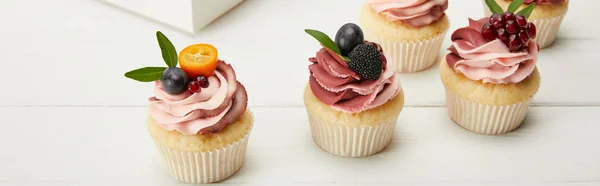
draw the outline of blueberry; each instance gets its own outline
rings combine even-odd
[[[362,31],[360,27],[357,25],[353,23],[348,23],[344,25],[338,30],[338,31],[335,38],[335,41],[340,49],[342,55],[344,56],[348,56],[351,51],[358,45],[364,42],[364,36]]]
[[[163,74],[161,78],[161,84],[163,88],[163,90],[169,94],[174,95],[178,95],[184,93],[187,89],[188,80],[187,76],[183,70],[177,67],[171,67],[169,68],[163,72]]]

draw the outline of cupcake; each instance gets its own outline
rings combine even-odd
[[[210,44],[197,44],[189,46],[182,50],[178,57],[175,49],[169,40],[161,33],[157,31],[157,36],[167,67],[147,67],[127,72],[124,76],[142,82],[154,82],[154,96],[149,99],[149,112],[146,125],[151,136],[156,144],[164,162],[167,172],[178,181],[188,183],[209,183],[218,182],[229,177],[239,170],[244,163],[247,143],[253,124],[253,117],[247,108],[247,94],[244,86],[237,80],[234,69],[227,63],[218,59],[218,50]]]
[[[317,52],[315,57],[308,58],[310,62],[309,69],[310,73],[309,82],[304,91],[304,100],[314,141],[321,149],[335,155],[347,157],[362,157],[372,155],[379,152],[389,145],[393,136],[397,119],[404,105],[403,93],[399,79],[395,72],[393,63],[388,62],[380,45],[376,43],[365,41],[360,27],[352,23],[348,23],[340,28],[334,42],[325,34],[319,31],[306,29],[306,32],[317,39],[323,47]]]
[[[432,66],[437,62],[443,39],[449,27],[449,20],[444,11],[448,8],[448,0],[369,0],[363,7],[360,14],[360,25],[362,26],[366,39],[381,44],[385,53],[389,56],[388,60],[395,64],[398,72],[416,72],[424,70]]]
[[[482,134],[496,135],[510,132],[520,126],[524,119],[530,103],[540,86],[540,75],[536,67],[539,48],[537,43],[528,36],[536,34],[527,30],[527,25],[533,24],[527,20],[528,11],[524,10],[515,15],[510,13],[508,24],[508,31],[500,31],[503,33],[508,32],[509,36],[494,34],[507,27],[506,25],[496,29],[493,25],[498,26],[497,18],[493,17],[476,20],[469,20],[469,26],[457,30],[451,35],[452,42],[449,52],[441,61],[439,71],[446,93],[448,114],[453,121],[465,129]],[[524,27],[511,25],[515,22]]]
[[[534,39],[538,44],[541,48],[545,48],[551,45],[555,41],[560,25],[568,10],[569,0],[518,0],[524,2],[523,5],[514,8],[524,7],[534,4],[535,6],[529,20],[535,24],[537,28],[537,37]],[[498,4],[500,8],[507,9],[512,1],[513,0],[486,0],[490,2],[487,2],[484,0],[484,4],[489,3]],[[488,16],[492,15],[492,10],[486,6],[484,9],[487,17]]]

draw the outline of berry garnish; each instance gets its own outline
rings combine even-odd
[[[360,27],[357,25],[353,23],[348,23],[344,25],[338,30],[338,31],[335,37],[335,41],[340,50],[341,55],[346,56],[358,45],[364,42],[364,36],[362,31]]]
[[[190,91],[192,93],[200,93],[201,91],[201,87],[198,81],[191,81],[188,85],[188,91]]]
[[[536,37],[536,28],[534,24],[526,20],[533,10],[535,3],[532,3],[528,6],[515,14],[514,12],[523,4],[523,0],[513,0],[509,6],[507,11],[505,13],[502,9],[494,0],[484,0],[489,7],[493,14],[490,18],[488,23],[484,24],[481,32],[484,38],[491,41],[498,39],[508,46],[511,51],[519,51],[525,49],[530,41]]]
[[[202,88],[207,88],[209,85],[208,79],[204,76],[198,76],[196,79],[196,83],[197,81]]]
[[[360,75],[363,79],[370,80],[375,80],[379,78],[383,70],[382,55],[378,48],[372,45],[367,43],[363,43],[355,47],[349,54],[350,60],[348,63],[349,68]]]
[[[513,34],[512,36],[511,34],[508,40],[508,46],[511,51],[515,51],[519,50],[522,46],[522,44],[523,44],[521,40],[517,35]]]
[[[490,41],[496,39],[498,36],[499,35],[495,32],[493,30],[490,23],[485,23],[483,29],[482,33],[485,39],[490,40]]]
[[[530,21],[528,24],[527,22],[526,28],[525,26],[526,30],[526,31],[529,37],[533,39],[534,38],[536,37],[536,28],[535,24],[531,23]]]
[[[346,61],[349,61],[350,59],[342,54],[338,45],[326,34],[320,31],[311,29],[305,29],[305,32],[310,35],[321,43],[322,46],[332,51],[337,54],[340,58]]]
[[[205,76],[207,77],[212,75],[216,69],[218,64],[218,53],[217,49],[213,46],[209,44],[195,44],[187,47],[182,50],[179,55],[179,64],[189,77],[193,79],[199,76]]]
[[[507,30],[509,34],[514,34],[519,32],[520,31],[518,26],[514,20],[508,20],[506,24],[506,32]]]
[[[331,40],[331,38],[324,33],[316,30],[309,29],[305,29],[305,32],[312,36],[320,42],[322,46],[334,52],[342,59],[346,61],[350,69],[360,75],[364,80],[375,80],[379,78],[383,70],[383,60],[385,60],[381,46],[375,43],[367,42],[364,41],[364,37],[362,31],[358,25],[349,23],[341,27],[336,36],[337,44]],[[347,58],[341,51],[340,48],[346,49],[351,48]]]
[[[502,14],[503,18],[504,19],[508,21],[509,20],[513,20],[515,19],[515,15],[511,12],[504,12],[506,13]]]
[[[146,67],[130,71],[124,74],[127,77],[138,81],[149,82],[160,80],[163,91],[172,95],[178,95],[183,93],[187,90],[192,93],[200,93],[202,88],[206,88],[210,85],[207,77],[213,75],[218,63],[218,52],[214,46],[207,44],[198,44],[189,46],[182,50],[178,57],[176,49],[165,35],[163,35],[159,30],[156,34],[162,54],[164,60],[168,67]],[[177,68],[178,60],[182,68]]]
[[[515,20],[519,27],[524,27],[526,26],[528,22],[527,23],[527,18],[526,18],[522,15],[518,14],[515,16]]]
[[[185,92],[187,83],[188,83],[188,79],[186,74],[184,71],[177,67],[170,67],[168,68],[163,73],[161,79],[161,84],[163,88],[163,90],[169,94],[174,95],[178,95],[184,92]]]

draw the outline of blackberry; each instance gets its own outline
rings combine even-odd
[[[376,47],[370,44],[364,43],[357,45],[349,54],[350,61],[347,63],[351,70],[359,74],[363,79],[370,80],[375,80],[379,78],[383,70],[382,54]]]

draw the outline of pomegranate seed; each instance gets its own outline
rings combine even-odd
[[[502,16],[499,14],[493,14],[491,17],[489,22],[492,24],[496,22],[502,22]]]
[[[527,20],[523,15],[519,14],[518,13],[515,17],[516,23],[517,23],[519,27],[524,28],[525,28],[527,24]]]
[[[524,44],[528,43],[528,42],[530,39],[526,32],[523,30],[522,29],[518,35],[521,40]]]
[[[517,24],[516,24],[514,20],[508,20],[506,24],[507,24],[506,28],[506,32],[507,30],[509,34],[513,34],[518,33],[519,29]]]
[[[500,39],[511,51],[520,51],[527,48],[528,44],[532,39],[536,37],[536,26],[532,23],[527,21],[527,18],[522,15],[509,12],[499,14],[493,14],[490,18],[489,22],[483,25],[481,32],[482,35],[486,40],[491,41],[496,39]]]
[[[506,12],[502,15],[504,20],[513,20],[515,19],[515,15],[512,13],[510,12]]]
[[[206,77],[202,76],[198,76],[200,77],[197,77],[197,81],[202,88],[207,88],[209,85],[209,83]]]
[[[520,49],[522,45],[522,41],[516,36],[518,35],[512,34],[514,35],[510,35],[508,45],[510,50],[512,51],[516,51]]]
[[[532,22],[528,22],[530,23],[527,23],[526,28],[527,33],[531,39],[534,39],[536,36],[536,27]]]
[[[492,41],[494,40],[498,37],[497,34],[490,29],[486,29],[488,30],[484,30],[482,33],[482,34],[486,40],[487,39],[488,41]]]
[[[188,90],[192,93],[197,93],[201,92],[200,83],[199,85],[198,81],[191,81],[188,85]]]
[[[501,28],[497,29],[497,35],[499,36],[500,40],[506,43],[508,40],[508,33],[506,32],[504,28]]]
[[[482,28],[482,31],[489,30],[493,29],[491,28],[491,24],[489,23],[485,23]]]
[[[492,22],[492,26],[494,26],[496,28],[504,28],[504,23],[500,22],[501,21],[497,21],[493,23]]]

